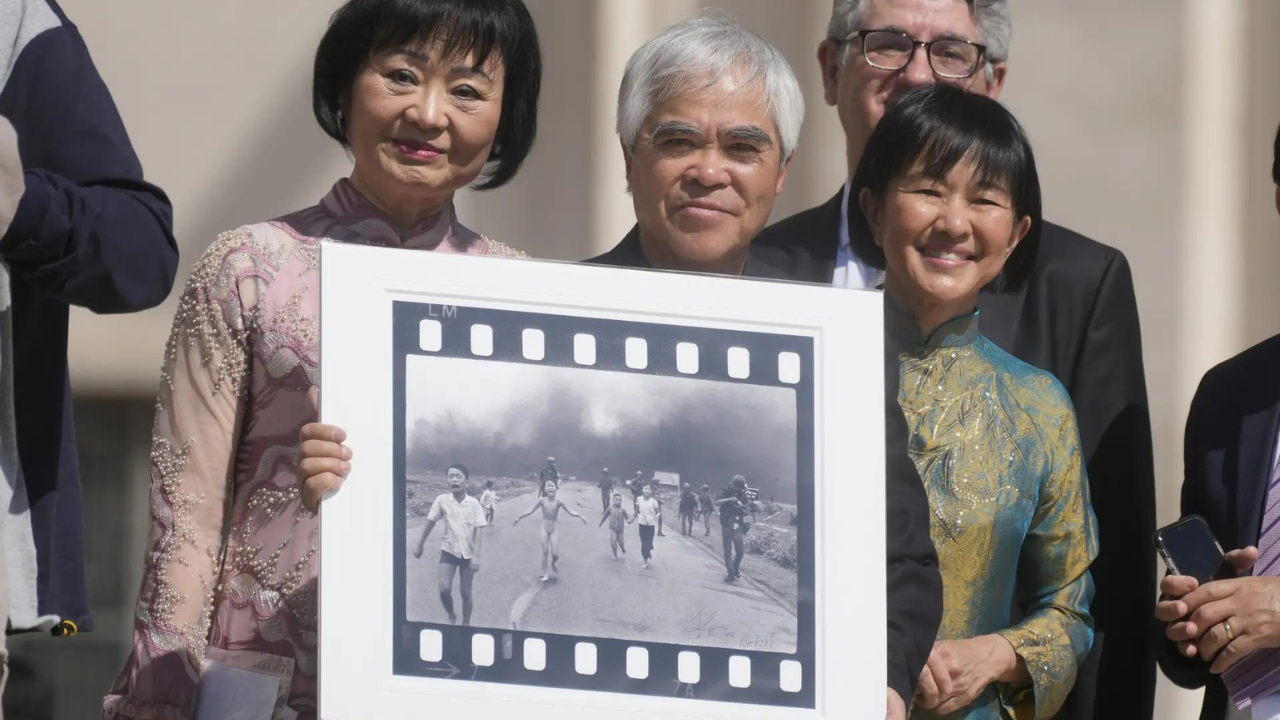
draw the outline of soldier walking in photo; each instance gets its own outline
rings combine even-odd
[[[659,509],[664,505],[659,494],[661,489],[659,478],[655,477],[650,480],[649,484],[652,494],[653,499],[657,502]],[[660,511],[658,517],[656,536],[661,537],[665,537],[663,530],[663,519]]]
[[[611,503],[615,482],[611,476],[609,469],[606,467],[601,470],[601,477],[598,482],[598,484],[601,494],[602,506],[602,510],[607,510]]]
[[[687,536],[692,535],[696,516],[698,509],[698,501],[689,484],[685,482],[680,497],[679,508],[679,512],[681,523],[681,534]]]
[[[545,490],[547,482],[553,482],[557,489],[560,487],[560,478],[554,457],[548,457],[545,466],[539,471],[539,497],[545,496]]]
[[[727,572],[725,582],[733,582],[741,577],[739,569],[744,552],[746,527],[745,518],[748,505],[746,499],[746,479],[741,475],[735,475],[731,484],[714,504],[720,515],[724,561]]]
[[[626,482],[631,491],[633,502],[633,509],[637,514],[639,511],[639,501],[643,494],[644,483],[642,471],[637,471],[633,479]]]
[[[704,484],[701,488],[698,495],[699,513],[704,523],[705,536],[710,537],[710,520],[715,512],[714,502],[708,485]]]

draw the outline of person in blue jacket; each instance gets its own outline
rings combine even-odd
[[[0,589],[5,595],[8,633],[43,631],[65,636],[93,629],[85,587],[80,484],[66,353],[69,306],[76,305],[101,314],[141,311],[162,303],[173,287],[178,259],[170,203],[163,191],[147,182],[117,110],[77,28],[52,0],[0,0],[0,114],[12,127],[9,153],[0,148],[0,198],[18,198],[7,228],[0,224],[0,496],[9,513],[0,518],[0,567],[7,567]]]

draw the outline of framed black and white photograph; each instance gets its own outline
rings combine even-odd
[[[321,329],[322,421],[343,426],[358,463],[343,489],[324,501],[321,515],[320,694],[322,718],[417,718],[428,709],[544,717],[739,717],[747,705],[753,717],[870,717],[883,712],[885,655],[882,313],[879,295],[806,285],[505,259],[464,257],[325,244],[322,248]]]

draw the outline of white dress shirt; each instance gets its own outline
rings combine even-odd
[[[1232,702],[1228,699],[1228,708],[1225,716],[1226,720],[1280,720],[1280,696],[1273,695],[1255,701],[1250,707],[1243,710],[1237,710]]]
[[[1280,433],[1278,433],[1276,444],[1275,452],[1273,456],[1273,462],[1272,467],[1273,475],[1275,469],[1277,465],[1280,465]]]
[[[832,286],[853,289],[876,289],[882,281],[882,270],[863,264],[851,247],[848,209],[851,191],[851,179],[847,179],[844,186],[839,229],[838,248],[833,277]]]

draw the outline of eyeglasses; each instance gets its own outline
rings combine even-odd
[[[926,42],[917,40],[904,33],[890,30],[859,30],[848,35],[843,42],[850,42],[854,37],[861,38],[864,58],[869,65],[881,69],[896,71],[905,68],[912,61],[917,46],[925,49],[931,68],[938,76],[950,79],[961,79],[971,77],[979,68],[987,48],[980,44],[958,39],[942,39]]]

